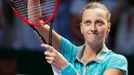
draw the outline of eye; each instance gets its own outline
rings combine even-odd
[[[104,25],[104,21],[102,20],[98,20],[95,22],[97,26],[100,26]]]
[[[85,25],[89,26],[91,23],[92,22],[88,20],[84,22]]]

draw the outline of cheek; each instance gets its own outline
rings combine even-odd
[[[101,37],[103,37],[107,36],[107,29],[103,28],[102,29],[98,31],[101,31],[99,32]]]
[[[87,29],[86,27],[82,26],[81,27],[81,33],[84,34],[85,34],[85,33]]]

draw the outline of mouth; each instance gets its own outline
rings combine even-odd
[[[95,39],[99,38],[99,34],[97,33],[89,33],[88,36],[90,38]]]
[[[97,36],[99,34],[97,33],[88,33],[88,35]]]

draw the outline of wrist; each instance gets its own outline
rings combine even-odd
[[[71,63],[68,63],[66,66],[61,69],[61,74],[64,75],[74,75],[78,72],[77,71]]]
[[[60,69],[62,69],[68,65],[70,63],[67,62],[65,62],[60,65]]]

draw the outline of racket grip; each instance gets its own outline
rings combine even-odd
[[[49,45],[52,46],[52,29],[50,27],[49,34]]]
[[[53,24],[53,20],[50,24],[49,35],[49,45],[52,46],[52,34]]]

